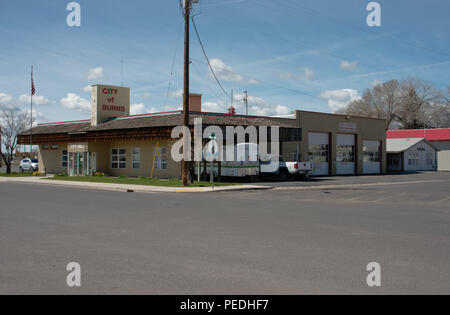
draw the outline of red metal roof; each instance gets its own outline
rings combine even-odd
[[[424,138],[430,141],[450,141],[450,128],[445,129],[427,129],[407,130],[403,130],[387,131],[387,139],[413,138]]]

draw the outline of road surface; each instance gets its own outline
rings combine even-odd
[[[397,180],[392,177],[337,178],[320,184],[348,184],[352,180],[361,185],[327,189],[279,189],[266,191],[199,194],[142,194],[0,183],[0,294],[276,294],[450,294],[450,173],[425,173]],[[79,262],[82,270],[82,288],[69,288],[66,284],[68,262]],[[366,267],[371,262],[378,262],[382,268],[382,287],[368,288]],[[362,186],[374,182],[379,184],[372,186]]]

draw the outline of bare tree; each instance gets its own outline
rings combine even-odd
[[[27,130],[29,128],[31,120],[30,116],[28,112],[23,113],[15,109],[4,109],[0,114],[1,140],[0,151],[0,155],[5,164],[7,169],[7,173],[10,174],[16,151],[18,138],[20,134]]]
[[[400,82],[393,80],[375,86],[371,89],[364,91],[362,98],[354,101],[349,104],[342,110],[339,113],[369,117],[374,118],[386,119],[386,129],[398,128],[407,129],[434,128],[450,128],[450,87],[448,87],[446,93],[441,91],[433,86],[433,84],[414,78],[410,78]]]
[[[435,88],[432,84],[415,78],[411,78],[401,82],[400,87],[401,99],[400,108],[397,115],[398,120],[404,129],[415,129],[426,128],[429,119],[427,115],[430,111],[433,104],[441,100],[441,96],[440,91]]]
[[[450,128],[450,106],[448,103],[440,102],[439,103],[433,104],[431,106],[429,112],[426,113],[427,118],[426,127],[429,128]]]
[[[396,119],[399,110],[400,98],[400,93],[398,81],[393,80],[377,85],[372,89],[367,89],[363,94],[362,98],[354,101],[348,105],[345,111],[347,114],[352,115],[364,116],[373,118],[386,119],[386,129],[388,130]]]

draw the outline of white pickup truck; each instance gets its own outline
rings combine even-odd
[[[285,162],[281,156],[270,156],[265,158],[266,162],[261,161],[260,166],[260,176],[273,177],[275,176],[280,178],[283,180],[287,180],[291,177],[298,177],[302,176],[308,178],[312,175],[313,169],[313,164],[310,162]]]
[[[221,163],[221,176],[226,177],[239,177],[237,178],[249,177],[255,179],[258,177],[266,177],[279,178],[284,181],[288,180],[291,177],[298,177],[302,176],[308,178],[312,175],[313,169],[312,163],[308,162],[285,162],[281,156],[271,155],[267,155],[263,157],[259,156],[259,145],[251,143],[242,143],[234,146],[234,157],[232,161],[226,161]],[[212,168],[216,178],[219,173],[219,166],[216,162],[213,165],[207,162],[206,175],[210,174]],[[202,163],[197,163],[194,170],[194,174],[202,173]],[[224,154],[226,149],[225,147]]]

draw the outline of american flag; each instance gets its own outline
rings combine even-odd
[[[31,76],[31,92],[32,96],[34,96],[36,91],[35,89],[33,75],[33,71],[32,69]]]

